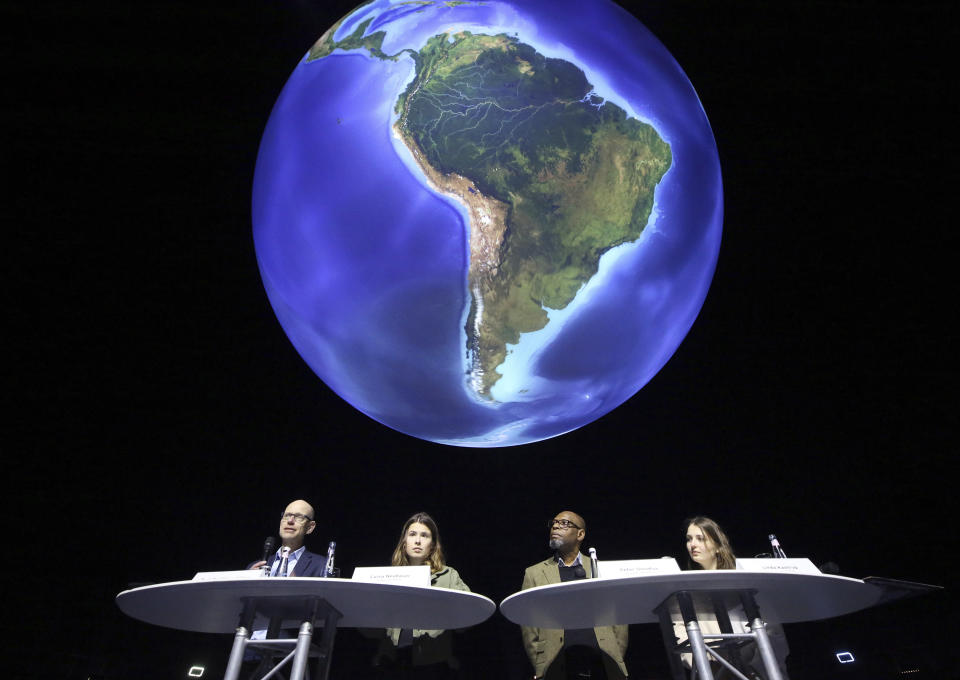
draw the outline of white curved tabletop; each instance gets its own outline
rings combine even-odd
[[[182,581],[145,586],[122,592],[116,596],[117,605],[128,616],[153,624],[186,631],[217,633],[234,633],[246,598],[277,598],[279,602],[300,603],[309,596],[322,597],[342,614],[337,627],[453,629],[475,625],[489,618],[497,608],[494,602],[479,594],[440,588],[358,582],[349,579],[291,577],[216,581]],[[301,621],[296,615],[284,615],[284,627],[296,627]],[[258,615],[253,628],[266,628],[268,619]]]
[[[730,570],[726,571],[690,571],[677,574],[658,574],[619,579],[590,579],[540,586],[515,593],[501,602],[500,609],[506,618],[517,624],[549,628],[586,628],[605,625],[659,622],[653,610],[673,593],[683,590],[697,592],[753,590],[763,618],[769,622],[789,623],[831,618],[868,608],[883,601],[884,589],[857,579],[839,576]],[[729,604],[736,605],[735,598],[731,596]]]

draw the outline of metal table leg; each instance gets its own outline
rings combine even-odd
[[[674,594],[677,599],[681,614],[684,620],[688,638],[691,648],[694,664],[701,680],[713,680],[713,675],[707,655],[706,646],[697,619],[691,596],[688,591],[680,591]]]
[[[762,619],[757,605],[752,593],[748,591],[742,591],[740,596],[751,627],[751,631],[756,641],[764,667],[767,672],[768,680],[784,680],[781,671],[766,630],[766,625]]]
[[[246,647],[250,637],[252,625],[256,610],[255,601],[247,600],[244,605],[234,639],[225,673],[224,680],[238,680],[241,667]]]
[[[328,680],[329,670],[337,624],[342,614],[320,597],[297,598],[294,604],[295,615],[290,610],[289,603],[283,598],[264,597],[245,602],[240,624],[237,629],[224,680],[238,680],[246,648],[251,645],[257,648],[273,648],[291,645],[294,649],[278,663],[274,663],[271,654],[265,652],[260,664],[254,672],[254,677],[266,680],[277,674],[282,666],[291,662],[289,680],[302,680],[308,675],[307,666],[311,650],[316,650],[319,657],[318,680]],[[266,614],[271,613],[266,639],[250,641],[250,633],[256,613]],[[297,639],[277,639],[284,619],[289,620],[295,617],[301,619]],[[321,615],[325,623],[319,647],[311,645],[316,622]]]
[[[303,679],[309,654],[313,630],[313,626],[312,621],[303,621],[300,627],[293,658],[293,662],[289,680],[301,680]]]

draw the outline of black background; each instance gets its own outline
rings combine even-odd
[[[583,514],[602,559],[681,556],[684,517],[708,513],[728,530],[741,556],[765,551],[767,532],[777,532],[788,554],[838,562],[844,576],[879,575],[948,586],[945,592],[825,622],[788,626],[793,677],[873,677],[957,677],[954,618],[956,395],[955,212],[957,107],[950,46],[958,40],[951,3],[650,1],[628,7],[674,54],[700,95],[718,142],[725,188],[724,237],[714,281],[700,316],[676,354],[649,384],[619,409],[573,433],[537,444],[498,450],[451,449],[398,434],[356,412],[313,375],[285,338],[261,286],[252,244],[249,204],[258,143],[273,103],[300,56],[351,3],[102,2],[21,4],[1,10],[10,55],[5,64],[6,232],[11,243],[4,298],[8,318],[7,445],[8,584],[16,584],[2,628],[23,644],[8,659],[7,677],[179,678],[193,662],[222,675],[230,638],[167,631],[122,616],[112,598],[131,583],[189,579],[194,572],[237,568],[254,559],[287,501],[302,497],[314,502],[320,522],[313,550],[336,538],[340,567],[385,564],[404,518],[421,508],[436,516],[450,561],[474,589],[498,601],[518,589],[524,567],[546,556],[544,520],[567,507]],[[470,677],[528,677],[517,629],[498,614],[457,641]],[[666,678],[666,663],[655,626],[634,626],[628,660],[633,678]],[[367,643],[347,629],[338,635],[334,677],[360,677],[370,657]],[[856,652],[858,663],[841,668],[831,656],[844,648]]]

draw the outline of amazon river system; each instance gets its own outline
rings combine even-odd
[[[626,11],[607,0],[495,2],[373,1],[356,8],[322,35],[298,64],[274,107],[261,143],[253,191],[254,238],[260,271],[276,316],[299,353],[332,390],[367,415],[400,432],[444,444],[478,447],[517,445],[559,435],[591,422],[630,398],[663,366],[686,335],[702,305],[715,268],[722,227],[722,191],[717,150],[710,127],[693,87],[663,45]]]

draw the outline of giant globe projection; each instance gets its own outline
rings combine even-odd
[[[460,2],[374,0],[355,9],[327,31],[298,64],[275,104],[261,142],[253,187],[254,242],[263,283],[276,315],[300,355],[331,389],[366,415],[398,431],[443,444],[480,447],[516,445],[552,437],[587,424],[629,399],[662,367],[685,337],[704,301],[716,265],[722,229],[722,188],[716,145],[703,108],[686,75],[660,42],[628,12],[607,0],[543,0]]]

